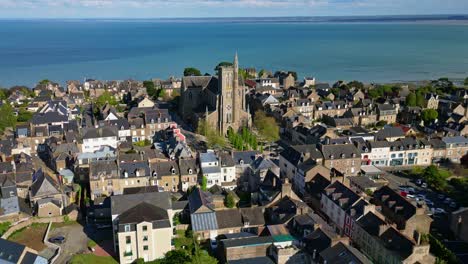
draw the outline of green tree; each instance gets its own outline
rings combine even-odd
[[[279,127],[274,118],[272,117],[267,116],[265,112],[261,111],[258,111],[255,113],[254,124],[258,131],[261,136],[262,137],[266,140],[270,142],[273,142],[279,140]]]
[[[193,256],[192,259],[192,264],[217,264],[218,262],[219,261],[215,258],[209,255],[209,253],[205,250],[197,250]]]
[[[215,68],[214,70],[217,71],[222,67],[231,66],[233,66],[233,63],[232,62],[228,62],[224,61],[225,62],[220,62]]]
[[[424,109],[421,114],[421,116],[422,120],[426,123],[429,123],[435,121],[438,117],[438,112],[436,110],[432,109]]]
[[[350,82],[346,85],[351,88],[353,87],[357,89],[362,89],[364,88],[364,84],[361,82],[355,80]]]
[[[146,88],[147,92],[147,93],[150,97],[155,98],[157,94],[158,91],[157,90],[155,87],[154,82],[150,80],[143,82],[143,86]]]
[[[205,120],[200,120],[197,129],[197,133],[205,136],[207,145],[211,148],[216,147],[224,147],[226,144],[226,140],[224,136],[218,133],[216,129],[209,125],[207,123]]]
[[[201,185],[201,189],[204,191],[208,190],[207,189],[207,181],[208,181],[206,176],[203,176],[202,178]]]
[[[14,113],[14,110],[10,104],[6,103],[0,107],[0,131],[3,132],[6,128],[10,127],[14,128],[17,122],[16,117]]]
[[[177,250],[172,250],[166,253],[164,258],[162,259],[160,263],[163,264],[186,264],[191,263],[191,258],[188,253],[184,250],[179,249]]]
[[[225,206],[229,208],[234,208],[235,206],[235,200],[234,195],[230,192],[229,191],[225,198]]]
[[[434,165],[430,165],[424,169],[424,171],[422,175],[428,184],[430,186],[434,189],[438,191],[445,191],[447,188],[447,180],[450,176],[451,175],[449,171],[447,171],[439,169]]]
[[[38,82],[40,83],[38,84],[42,85],[46,85],[50,83],[50,80],[46,79],[44,79]]]
[[[425,106],[425,97],[423,93],[421,92],[417,92],[416,95],[416,105],[422,108]]]
[[[33,113],[29,111],[28,111],[24,108],[20,108],[18,114],[17,118],[17,122],[27,122],[31,120],[33,116]]]
[[[184,76],[200,76],[202,75],[199,69],[193,67],[189,67],[184,69]]]
[[[406,105],[409,106],[415,106],[417,105],[416,94],[412,92],[411,93],[410,92],[406,98]]]
[[[106,91],[105,90],[103,94],[102,94],[97,98],[95,103],[98,108],[100,108],[104,106],[107,103],[113,106],[114,106],[118,105],[118,101],[116,99],[110,92]]]
[[[0,89],[0,100],[6,100],[9,96],[9,91],[7,89],[1,88]]]
[[[468,86],[468,77],[466,77],[464,81],[464,85],[467,86]]]
[[[288,71],[288,74],[290,74],[295,78],[293,79],[298,80],[298,76],[297,72],[293,71]]]

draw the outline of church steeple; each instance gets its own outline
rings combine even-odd
[[[239,84],[239,76],[238,72],[239,68],[238,61],[238,57],[237,52],[236,52],[234,60],[233,68],[233,94],[232,98],[233,112],[233,122],[236,123],[239,121],[240,115],[240,105],[239,103],[241,99],[240,97]]]
[[[238,55],[236,51],[234,60],[234,64],[233,67],[234,65],[234,70],[238,72]]]

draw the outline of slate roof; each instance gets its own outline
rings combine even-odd
[[[249,258],[234,260],[229,260],[228,259],[227,264],[272,264],[276,263],[272,261],[269,257],[265,256],[263,257],[259,257]]]
[[[263,236],[259,237],[250,237],[234,239],[227,239],[222,241],[222,244],[223,242],[225,248],[242,247],[254,246],[272,244],[274,241],[272,237],[270,236]]]
[[[43,196],[51,195],[60,194],[59,188],[53,180],[48,176],[47,176],[43,173],[36,173],[37,177],[34,181],[31,186],[31,193],[32,197]]]
[[[0,259],[2,263],[18,263],[19,260],[22,254],[26,247],[26,246],[4,239],[0,238]]]
[[[137,161],[139,162],[122,162],[119,164],[120,176],[122,178],[126,178],[124,173],[127,173],[128,177],[129,178],[133,178],[137,177],[137,171],[141,172],[140,173],[139,177],[146,176],[150,176],[151,174],[150,169],[147,163],[148,162],[141,161]]]
[[[150,192],[146,193],[141,193],[125,195],[121,195],[111,196],[111,209],[112,215],[119,215],[128,210],[134,207],[140,203],[145,202],[147,203],[165,210],[171,209],[172,207],[170,193],[166,192]]]
[[[310,157],[311,158],[315,159],[319,159],[323,158],[322,154],[318,150],[316,146],[317,145],[298,145],[294,146],[288,146],[285,150],[280,153],[280,155],[290,162],[290,163],[294,165],[298,165],[299,162],[301,162],[301,158],[303,158],[303,153],[309,153]]]
[[[66,115],[62,115],[56,112],[47,112],[45,113],[38,113],[34,114],[31,121],[34,125],[38,125],[52,123],[64,123],[68,121],[68,117]]]
[[[217,94],[218,88],[218,79],[214,76],[186,76],[182,78],[182,87],[184,90],[189,89],[199,88],[200,89],[208,89],[212,91],[216,94]]]
[[[246,225],[253,226],[261,226],[265,225],[265,219],[262,207],[249,207],[247,208],[242,208],[240,209],[242,218],[242,220]]]
[[[384,220],[373,213],[369,212],[366,214],[357,221],[357,224],[362,227],[362,229],[366,231],[369,234],[375,236],[379,236],[380,226],[384,226],[387,225],[385,221]]]
[[[236,165],[231,155],[228,154],[224,152],[220,152],[219,155],[221,167],[234,167]]]
[[[243,224],[241,215],[238,209],[227,209],[229,210],[224,210],[216,211],[216,217],[219,229],[230,228],[234,228],[243,227]]]
[[[115,160],[98,160],[100,161],[93,162],[89,164],[90,175],[94,178],[101,174],[108,176],[110,175],[115,178],[118,178],[118,168],[117,164]]]
[[[142,202],[124,212],[119,215],[119,224],[135,224],[143,222],[150,222],[164,220],[170,220],[168,215],[167,210],[158,207],[148,203],[149,202]]]
[[[361,198],[360,196],[347,187],[342,183],[338,181],[335,181],[325,189],[325,193],[322,195],[326,195],[328,197],[336,204],[344,210],[346,210],[350,207]]]
[[[373,195],[374,199],[379,201],[383,206],[390,208],[391,211],[395,212],[395,207],[400,207],[403,209],[398,210],[397,214],[407,220],[415,215],[417,210],[416,206],[411,203],[411,202],[389,187],[384,185],[383,187],[375,191]],[[393,217],[386,215],[387,210],[382,210],[383,214],[391,219]]]
[[[328,263],[339,264],[351,264],[349,263],[358,264],[371,264],[372,262],[368,259],[357,249],[339,242],[332,247],[326,249],[321,252],[320,253],[321,258]]]
[[[334,159],[347,158],[345,159],[360,157],[361,154],[359,150],[352,144],[342,144],[340,145],[322,145],[322,153],[325,159]]]
[[[200,212],[209,212],[214,211],[214,206],[212,197],[211,193],[202,191],[200,188],[195,188],[190,194],[188,198],[189,202],[190,212],[192,214]]]
[[[182,175],[189,175],[189,170],[192,170],[192,174],[194,174],[196,175],[199,169],[197,162],[198,161],[194,158],[190,159],[179,159],[179,163],[180,173]]]
[[[176,176],[180,175],[179,167],[177,163],[176,162],[171,160],[172,161],[163,161],[151,164],[151,170],[152,172],[156,172],[159,179],[164,176]]]
[[[388,138],[399,137],[403,137],[406,135],[401,127],[386,127],[383,129],[379,130],[376,134],[376,139],[379,140],[385,140]]]
[[[104,137],[117,137],[118,135],[118,133],[116,127],[110,126],[108,127],[90,128],[86,129],[84,133],[83,134],[83,139],[106,138]]]
[[[255,161],[256,155],[259,153],[256,151],[233,151],[232,154],[233,159],[236,164],[240,164],[241,159],[245,165],[250,165]]]
[[[381,234],[380,238],[386,248],[398,254],[403,258],[401,259],[405,259],[410,256],[413,252],[413,248],[415,245],[411,240],[407,238],[393,227],[389,227],[385,232]]]

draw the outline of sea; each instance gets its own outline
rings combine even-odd
[[[83,80],[88,79],[111,80],[167,78],[171,76],[181,77],[184,67],[196,67],[204,73],[213,74],[215,66],[222,61],[232,61],[237,51],[240,67],[253,67],[272,71],[281,70],[296,71],[300,77],[315,77],[318,82],[333,82],[337,80],[358,80],[366,82],[394,82],[427,80],[441,77],[464,78],[468,76],[468,15],[456,16],[314,17],[260,18],[160,19],[98,19],[0,20],[0,87],[23,85],[33,87],[39,80],[47,79],[64,84],[68,80]]]

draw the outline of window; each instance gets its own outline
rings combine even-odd
[[[146,244],[144,247],[143,245],[143,250],[146,251],[148,250],[148,246]]]
[[[130,225],[125,225],[124,228],[125,232],[130,232],[131,228],[130,229]]]
[[[143,238],[143,241],[148,241],[148,236],[145,235]]]
[[[143,226],[142,229],[143,231],[147,231],[147,226]]]
[[[130,244],[131,242],[131,237],[130,236],[126,236],[126,244]]]

